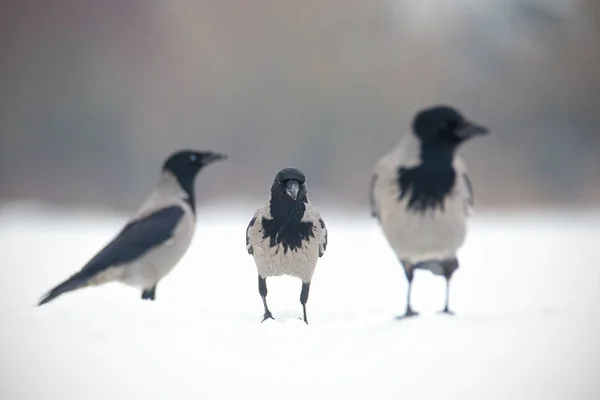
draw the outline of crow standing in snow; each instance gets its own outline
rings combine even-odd
[[[489,130],[467,120],[454,108],[440,105],[419,111],[414,118],[412,126],[413,132],[401,138],[397,146],[378,161],[374,169],[370,190],[371,214],[377,218],[388,242],[403,265],[408,282],[407,303],[405,317],[417,315],[410,306],[410,298],[414,270],[424,269],[446,278],[446,298],[444,312],[450,314],[449,304],[449,285],[452,274],[460,267],[455,253],[463,244],[466,233],[466,220],[473,207],[473,197],[471,185],[464,162],[455,154],[461,144],[476,136],[486,134]]]
[[[323,255],[327,246],[327,231],[323,220],[308,200],[304,174],[299,169],[287,168],[278,172],[272,185],[270,200],[256,211],[246,230],[246,245],[248,253],[253,255],[258,271],[258,285],[264,308],[264,320],[273,318],[267,306],[266,299],[267,293],[266,278],[272,276],[289,275],[300,278],[302,282],[300,299],[303,309],[303,320],[307,323],[306,305],[308,298],[311,280],[319,257]]]
[[[141,299],[155,300],[157,283],[172,270],[186,252],[191,242],[195,229],[195,206],[194,183],[197,173],[204,167],[216,161],[226,159],[225,155],[212,152],[203,152],[183,150],[171,155],[165,162],[156,188],[147,198],[135,215],[122,229],[114,239],[109,243],[78,272],[51,290],[40,300],[39,305],[46,304],[62,294],[89,286],[94,286],[116,281],[142,289]]]

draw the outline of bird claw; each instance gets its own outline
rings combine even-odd
[[[405,313],[404,315],[396,317],[396,319],[400,320],[417,316],[419,315],[419,313],[412,310],[413,309],[408,309]]]
[[[452,311],[448,309],[445,309],[443,310],[438,313],[443,314],[444,314],[448,315],[453,316],[455,315],[454,311]]]
[[[270,312],[266,312],[263,317],[263,321],[262,319],[261,323],[266,321],[266,320],[270,319],[274,320],[274,319],[271,313]]]

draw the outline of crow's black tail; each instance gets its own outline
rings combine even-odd
[[[80,288],[86,286],[87,279],[78,274],[75,274],[68,279],[51,290],[42,297],[37,305],[39,306],[43,305],[53,300],[59,296],[63,294]]]

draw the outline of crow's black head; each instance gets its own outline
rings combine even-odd
[[[181,187],[187,195],[187,201],[194,212],[195,206],[194,185],[195,177],[202,168],[214,162],[226,159],[226,155],[217,153],[210,151],[180,150],[168,157],[163,166],[163,171],[173,174]]]
[[[307,192],[305,184],[306,178],[304,174],[299,169],[293,168],[285,168],[278,172],[274,180],[271,191],[272,193],[272,198],[276,198],[284,201],[285,202],[307,202]]]
[[[424,146],[429,145],[435,147],[456,147],[461,143],[477,135],[482,135],[488,133],[488,129],[465,119],[457,110],[451,107],[442,105],[440,106],[435,106],[419,111],[414,118],[412,126],[414,132],[421,141]]]
[[[208,151],[180,150],[168,157],[163,166],[163,170],[168,171],[180,179],[193,179],[202,168],[214,162],[226,159],[226,155]]]
[[[398,184],[400,192],[399,199],[408,198],[407,209],[421,212],[431,209],[444,209],[444,202],[446,197],[451,194],[457,178],[453,163],[454,154],[457,147],[465,141],[477,135],[482,135],[488,133],[488,129],[467,120],[455,108],[440,105],[431,107],[420,111],[415,116],[412,127],[421,144],[421,163],[413,166],[399,166],[398,171]]]
[[[271,219],[263,218],[262,222],[264,239],[269,238],[271,247],[281,244],[287,254],[288,250],[297,250],[301,248],[303,241],[307,241],[314,237],[313,228],[313,223],[308,221],[302,221],[308,200],[306,187],[305,185],[306,177],[301,171],[295,168],[285,168],[278,172],[271,187],[271,192],[270,207]]]

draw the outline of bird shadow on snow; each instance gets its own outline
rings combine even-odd
[[[274,319],[269,319],[262,321],[258,319],[258,323],[263,326],[279,326],[284,325],[289,326],[308,327],[309,325],[304,322],[301,318],[294,315],[290,312],[291,313],[283,313],[283,316],[280,312],[280,315]]]
[[[411,323],[414,324],[420,321],[442,321],[451,323],[478,324],[504,324],[508,322],[529,321],[540,319],[548,319],[569,317],[573,317],[579,314],[576,310],[571,310],[545,307],[537,309],[525,309],[518,311],[513,310],[483,311],[468,311],[462,312],[458,311],[451,314],[441,312],[425,313],[421,313],[417,315],[408,316],[401,314],[390,319],[390,323],[407,324]]]

